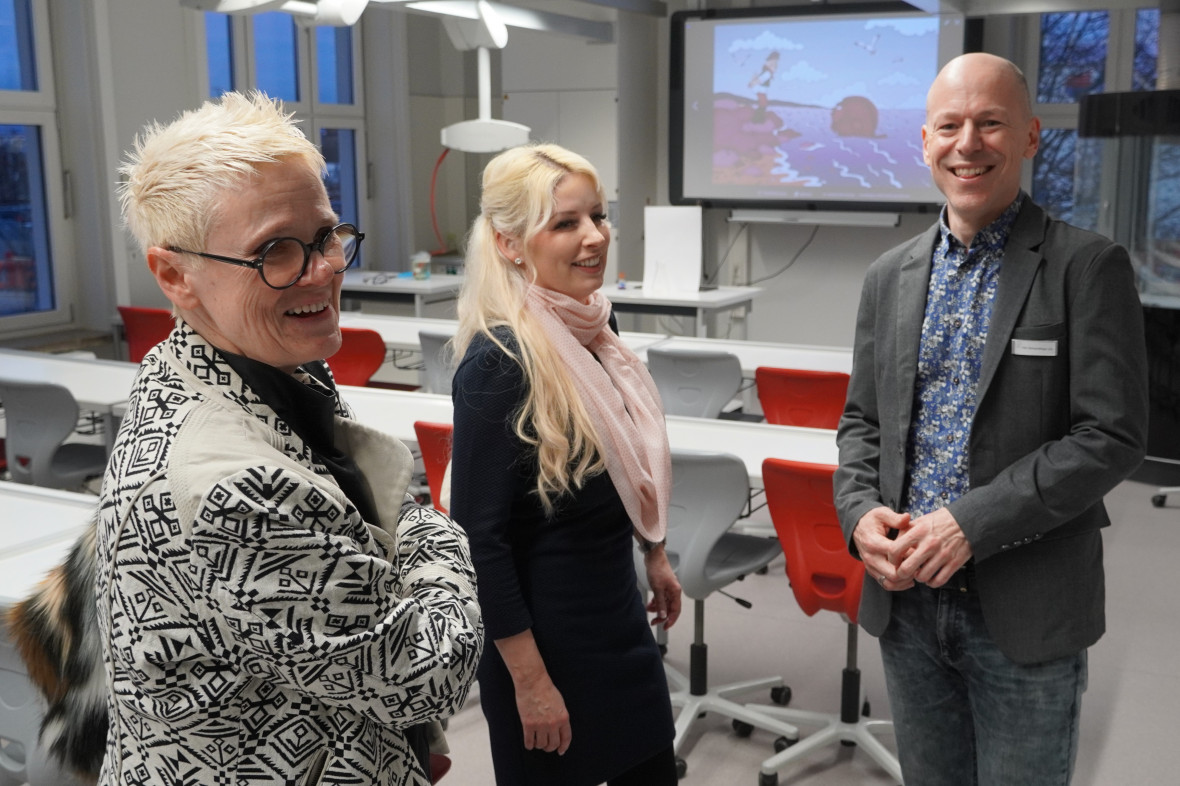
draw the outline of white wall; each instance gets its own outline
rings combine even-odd
[[[95,330],[109,330],[116,303],[167,305],[135,244],[122,228],[116,193],[119,161],[145,123],[154,119],[169,120],[182,110],[199,103],[196,40],[191,24],[193,17],[176,3],[153,0],[57,0],[50,4],[64,169],[69,173],[73,191],[73,216],[69,223],[77,258],[78,324]]]
[[[183,111],[200,104],[199,86],[197,40],[192,26],[200,17],[175,3],[156,0],[109,0],[105,28],[100,24],[96,33],[97,56],[109,66],[110,83],[101,105],[102,118],[110,137],[106,141],[105,181],[112,191],[118,181],[117,168],[124,152],[132,147],[135,137],[149,121],[167,122]],[[125,232],[119,231],[114,237],[111,255],[119,301],[141,305],[166,304],[137,246]]]

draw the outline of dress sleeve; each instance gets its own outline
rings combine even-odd
[[[528,460],[525,447],[514,433],[513,422],[524,394],[524,376],[519,364],[491,341],[477,337],[457,369],[453,383],[454,413],[450,513],[468,534],[479,583],[480,600],[487,636],[494,640],[514,635],[532,627],[532,618],[523,599],[513,551],[513,524],[514,502],[523,491],[522,462]]]
[[[197,633],[205,647],[235,660],[246,673],[363,714],[381,724],[402,727],[451,716],[463,704],[484,644],[465,534],[444,515],[410,504],[400,508],[395,541],[317,484],[285,467],[256,466],[239,471],[217,481],[200,499],[193,525],[188,581],[193,589]]]

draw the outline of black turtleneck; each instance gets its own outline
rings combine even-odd
[[[337,400],[337,392],[324,362],[318,360],[300,367],[323,385],[306,384],[290,374],[260,361],[222,351],[227,363],[242,377],[245,383],[264,402],[306,443],[320,461],[327,466],[333,477],[366,522],[381,525],[365,479],[353,459],[338,448],[334,441],[334,422]]]

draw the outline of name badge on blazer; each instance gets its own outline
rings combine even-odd
[[[1011,344],[1012,355],[1021,356],[1034,356],[1051,357],[1058,355],[1058,339],[1048,340],[1012,339]]]

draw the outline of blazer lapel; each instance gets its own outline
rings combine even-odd
[[[896,328],[897,344],[895,348],[897,369],[897,397],[899,417],[898,422],[900,444],[906,444],[911,421],[922,328],[926,304],[934,244],[938,236],[939,229],[937,221],[933,227],[919,237],[909,250],[909,254],[900,267],[896,316]]]
[[[1026,200],[1013,226],[1003,253],[1003,260],[983,357],[977,399],[981,401],[1007,349],[1009,341],[1043,258],[1039,250],[1045,235],[1045,213],[1026,196]]]

